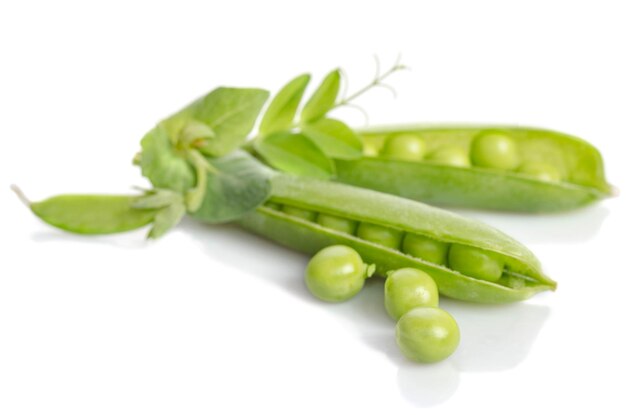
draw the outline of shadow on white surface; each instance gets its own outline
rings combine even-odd
[[[60,241],[73,242],[84,244],[94,244],[105,245],[113,247],[128,249],[142,249],[152,242],[145,239],[147,231],[144,229],[121,234],[103,235],[82,235],[66,232],[52,228],[48,228],[45,230],[37,231],[31,235],[32,241],[39,243],[56,242]]]
[[[461,209],[450,209],[462,215],[474,218],[491,225],[528,244],[539,243],[580,243],[592,239],[599,231],[605,219],[609,216],[610,210],[605,204],[596,204],[571,211],[548,214],[526,214],[502,212],[490,212]]]
[[[395,343],[395,324],[386,313],[383,301],[384,280],[379,278],[370,279],[361,293],[349,302],[338,304],[324,304],[313,298],[307,290],[301,277],[308,260],[306,256],[275,244],[230,225],[203,227],[198,227],[196,223],[186,221],[181,225],[197,241],[211,258],[224,264],[256,275],[281,287],[302,300],[328,308],[362,339],[365,344],[389,358],[398,368],[396,379],[400,394],[415,406],[426,407],[441,404],[452,396],[459,387],[462,372],[484,372],[508,370],[520,364],[526,357],[542,326],[549,316],[550,309],[545,306],[522,303],[495,306],[465,303],[442,298],[441,306],[455,316],[461,329],[462,340],[458,350],[450,359],[436,364],[419,365],[409,361],[402,355]]]

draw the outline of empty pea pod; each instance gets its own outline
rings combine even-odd
[[[605,180],[602,156],[595,147],[580,138],[554,131],[526,127],[460,126],[394,127],[362,131],[361,135],[368,150],[366,157],[354,160],[336,160],[337,181],[381,191],[437,205],[531,212],[563,211],[588,204],[611,195],[614,189]],[[423,158],[406,158],[395,156],[402,151],[395,144],[392,153],[386,150],[388,142],[398,143],[397,136],[407,143],[411,134],[422,146]],[[415,153],[414,145],[406,151]]]
[[[278,174],[272,177],[271,202],[244,216],[239,222],[245,228],[288,247],[313,254],[330,245],[346,245],[356,250],[366,263],[376,264],[376,272],[383,277],[388,271],[407,267],[421,270],[433,277],[442,295],[466,301],[486,303],[504,303],[524,300],[541,291],[556,289],[556,283],[545,275],[537,258],[524,246],[505,234],[480,222],[414,201],[395,196],[333,182]],[[328,215],[359,225],[338,228],[326,226],[320,219]],[[317,213],[317,222],[305,219],[298,215],[290,215],[285,205]],[[451,261],[450,253],[459,254],[457,246],[469,253]],[[502,266],[495,276],[490,260]],[[275,204],[282,206],[280,211],[271,207]],[[357,231],[365,225],[368,232]],[[483,257],[474,253],[488,253]],[[406,243],[407,237],[415,239]],[[420,252],[426,252],[422,258]]]
[[[33,213],[45,222],[53,226],[69,232],[90,235],[119,233],[140,228],[153,222],[158,211],[154,209],[138,209],[134,207],[140,197],[127,195],[59,195],[37,202],[30,202],[16,186],[12,188],[29,207]]]

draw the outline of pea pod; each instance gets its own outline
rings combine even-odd
[[[61,195],[52,197],[39,202],[28,202],[24,196],[16,189],[21,198],[26,202],[34,214],[47,223],[51,225],[69,232],[94,235],[99,234],[108,234],[124,232],[140,228],[153,222],[158,211],[154,209],[140,209],[134,208],[134,204],[140,199],[136,196],[116,195]]]
[[[361,131],[368,156],[357,160],[336,160],[337,181],[385,192],[437,205],[529,212],[548,212],[568,210],[594,202],[611,195],[612,189],[605,179],[602,157],[596,148],[583,140],[563,133],[534,128],[487,126],[407,126]],[[405,139],[412,137],[424,147],[423,156],[410,159],[387,150],[397,137]]]
[[[337,183],[277,174],[272,179],[271,205],[261,206],[238,221],[243,227],[286,246],[311,254],[327,246],[340,244],[350,246],[359,252],[365,262],[376,264],[376,272],[383,276],[389,271],[408,267],[420,269],[431,275],[436,282],[442,295],[462,300],[485,303],[504,303],[524,300],[541,291],[555,289],[557,284],[545,275],[537,258],[524,246],[505,234],[480,222],[414,201],[395,196]],[[312,220],[289,214],[285,206],[316,212],[318,218],[330,215],[334,217],[390,229],[403,235],[417,234],[442,243],[459,245],[478,250],[497,258],[503,266],[502,277],[495,282],[463,274],[443,264],[428,261],[405,253],[399,248],[364,239],[337,227],[329,227]]]

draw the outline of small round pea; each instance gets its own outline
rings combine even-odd
[[[333,245],[320,250],[310,261],[307,267],[305,281],[307,287],[312,294],[322,300],[330,302],[339,302],[347,300],[353,297],[362,289],[365,279],[374,273],[374,265],[365,265],[359,254],[353,248],[342,245]]]
[[[283,204],[282,211],[291,216],[297,217],[306,220],[311,221],[315,221],[317,213],[313,211],[292,206],[284,205]]]
[[[398,321],[396,327],[396,341],[400,349],[407,358],[422,363],[433,363],[443,360],[451,355],[456,349],[460,341],[460,333],[457,323],[451,315],[442,309],[434,307],[416,307],[403,315]]]
[[[356,230],[357,225],[356,221],[332,215],[320,213],[317,218],[317,223],[325,227],[331,229],[341,232],[349,234],[354,234]]]
[[[493,282],[497,281],[501,277],[504,266],[504,261],[497,255],[481,249],[458,244],[452,244],[449,251],[448,258],[448,263],[450,268],[472,277]]]
[[[463,147],[451,145],[449,146],[444,146],[434,151],[427,156],[427,160],[437,163],[459,167],[470,167],[471,163],[467,152]]]
[[[402,231],[369,223],[363,222],[358,226],[357,235],[358,237],[393,249],[399,249],[402,238]]]
[[[407,233],[404,238],[402,246],[402,251],[407,254],[420,259],[433,263],[445,265],[448,253],[449,244],[435,240],[425,236],[415,234]]]
[[[397,159],[408,160],[413,160],[415,161],[423,159],[426,152],[426,145],[423,139],[419,135],[411,134],[399,134],[387,138],[381,150],[380,154],[386,156]]]
[[[529,175],[541,180],[548,181],[561,181],[561,175],[558,169],[554,166],[550,164],[537,161],[534,162],[527,162],[522,164],[518,170],[521,173]]]
[[[432,277],[425,272],[414,268],[403,268],[388,273],[385,283],[384,290],[384,302],[386,310],[390,317],[397,320],[410,310],[416,307],[423,306],[437,307],[439,302],[439,298],[437,286]]]
[[[477,166],[507,170],[512,170],[518,167],[519,163],[519,156],[517,146],[514,140],[507,135],[501,133],[489,132],[479,134],[473,139],[470,152],[472,163]]]

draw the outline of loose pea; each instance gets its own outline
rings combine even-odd
[[[521,173],[523,173],[545,181],[552,181],[556,182],[561,180],[561,174],[557,168],[550,164],[536,161],[537,162],[527,162],[522,164],[518,170]]]
[[[399,249],[402,238],[402,231],[365,222],[363,222],[358,226],[357,235],[358,237],[393,249]]]
[[[448,254],[449,244],[435,240],[425,236],[415,234],[407,233],[403,241],[402,248],[403,252],[414,257],[422,259],[429,262],[444,265]]]
[[[422,363],[431,363],[440,361],[450,356],[456,349],[460,341],[460,335],[458,325],[452,316],[444,310],[434,307],[416,307],[402,316],[396,324],[396,341],[400,349],[407,358]]]
[[[317,213],[316,212],[292,206],[285,205],[281,208],[283,212],[291,216],[294,216],[306,220],[311,221],[315,221]]]
[[[386,140],[381,152],[382,155],[398,159],[409,160],[413,160],[415,161],[423,159],[426,152],[426,145],[424,141],[420,136],[412,134],[401,134],[390,137]]]
[[[461,167],[470,167],[471,165],[469,158],[468,153],[465,149],[459,146],[449,145],[451,146],[444,146],[436,150],[428,155],[427,159],[433,162],[452,166]]]
[[[317,218],[317,223],[323,226],[337,231],[342,232],[349,234],[354,234],[357,226],[357,222],[352,220],[332,215],[320,213]]]
[[[476,278],[494,282],[498,280],[502,274],[504,266],[503,260],[497,256],[489,252],[480,249],[458,244],[452,244],[449,251],[448,260],[449,267],[466,275]]]
[[[305,281],[310,292],[319,299],[330,302],[337,302],[344,301],[354,296],[362,289],[365,279],[373,274],[375,267],[364,264],[359,254],[352,248],[342,245],[334,245],[325,248],[318,252],[310,261],[307,267]]]
[[[438,290],[436,284],[430,275],[420,270],[413,268],[404,268],[388,273],[385,283],[384,294],[384,301],[385,307],[389,316],[396,320],[410,310],[416,307],[423,306],[437,307],[439,302]]]
[[[476,166],[509,170],[517,168],[519,164],[519,159],[518,150],[515,141],[507,135],[499,133],[482,133],[473,139],[471,147],[471,161]]]

